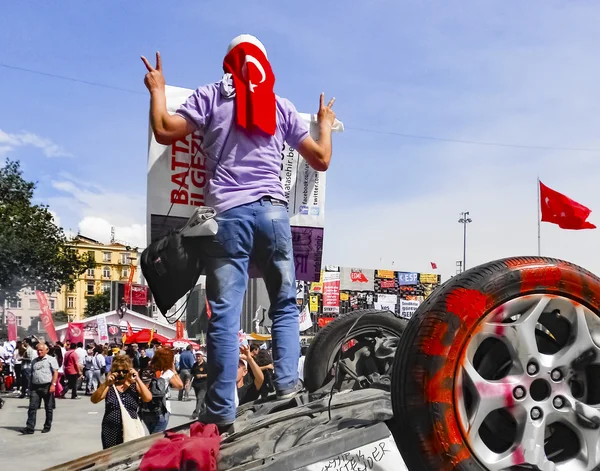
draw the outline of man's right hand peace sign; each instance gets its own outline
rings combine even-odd
[[[319,123],[327,123],[330,127],[334,124],[336,116],[332,108],[336,98],[332,98],[325,106],[325,100],[324,93],[321,93],[320,98],[320,103],[319,110],[317,116]]]
[[[165,85],[165,81],[164,76],[162,70],[162,63],[160,53],[156,51],[156,67],[152,67],[148,60],[142,55],[141,58],[145,65],[148,71],[149,72],[145,75],[144,82],[146,86],[151,93],[160,90],[164,90]]]

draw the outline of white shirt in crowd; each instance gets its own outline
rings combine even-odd
[[[13,356],[15,365],[21,365],[22,357],[18,349],[16,349]]]
[[[171,413],[170,394],[171,389],[170,385],[170,381],[174,374],[172,370],[167,370],[161,374],[161,378],[164,378],[167,382],[168,386],[167,387],[166,398],[165,405],[166,403],[166,408],[169,413]]]
[[[85,358],[87,355],[87,353],[85,349],[81,347],[80,347],[76,349],[76,353],[78,357],[78,362],[83,368]]]

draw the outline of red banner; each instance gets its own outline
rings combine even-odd
[[[124,285],[124,293],[123,297],[126,305],[146,306],[148,302],[148,287],[143,285],[135,284],[130,285],[129,283]]]
[[[58,338],[56,333],[51,311],[45,293],[40,291],[36,291],[36,295],[41,311],[40,317],[47,333],[49,337],[52,342],[57,342]]]
[[[382,280],[379,282],[380,288],[391,289],[395,288],[395,280]]]
[[[17,339],[17,321],[16,317],[12,312],[8,311],[7,314],[8,334],[8,338],[9,342],[12,341],[16,341]]]
[[[319,318],[318,319],[318,326],[321,328],[325,327],[328,324],[334,320],[336,318],[330,317],[321,317]]]
[[[339,272],[324,272],[323,279],[323,313],[339,313],[340,303],[340,276]]]
[[[207,297],[205,300],[206,302],[206,307],[207,315],[208,319],[210,319],[212,315],[212,311],[209,304]]]
[[[138,306],[146,306],[148,302],[148,287],[140,285],[132,285],[131,290],[131,304]]]
[[[131,293],[134,277],[136,267],[132,264],[131,266],[130,264],[130,269],[128,281],[124,288],[124,297],[127,304],[130,300],[130,298],[133,294]]]
[[[68,326],[67,338],[71,343],[75,343],[84,342],[84,323],[69,323]]]
[[[184,337],[184,326],[182,322],[178,320],[177,322],[176,320],[176,339],[183,339]]]

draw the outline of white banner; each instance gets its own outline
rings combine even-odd
[[[385,471],[409,471],[406,466],[395,442],[393,436],[388,437],[380,440],[339,454],[305,467],[307,471],[345,471],[354,470]]]
[[[109,341],[108,328],[107,324],[106,317],[102,316],[97,319],[97,326],[99,339],[99,343],[103,344]]]
[[[312,319],[310,314],[309,305],[307,304],[300,314],[300,323],[299,332],[303,332],[309,329],[313,324]]]
[[[377,299],[378,303],[384,304],[395,305],[397,304],[397,295],[383,294],[377,294]]]
[[[202,136],[197,132],[178,141],[171,146],[165,146],[157,143],[149,127],[149,141],[147,195],[147,240],[149,244],[166,233],[169,229],[181,227],[191,215],[195,207],[204,206],[205,190],[209,176],[206,169],[206,157],[202,148]],[[286,144],[282,151],[281,179],[288,202],[293,235],[294,256],[296,263],[296,279],[306,281],[318,281],[321,268],[323,239],[325,192],[325,172],[317,172],[308,166],[304,159],[300,157],[297,151]],[[167,108],[170,113],[174,113],[194,91],[189,89],[166,86]],[[299,113],[309,125],[311,136],[318,139],[318,127],[315,115]],[[343,124],[336,120],[333,131],[343,132]],[[169,217],[166,217],[172,205]],[[189,168],[191,173],[186,177]]]
[[[412,317],[419,306],[421,302],[410,300],[406,300],[400,299],[400,317],[408,319],[412,318]]]
[[[396,304],[383,303],[375,302],[373,307],[377,310],[388,311],[395,313],[396,308]]]

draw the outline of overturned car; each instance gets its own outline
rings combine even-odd
[[[532,257],[502,259],[469,270],[447,281],[422,304],[409,322],[384,311],[357,311],[341,316],[317,334],[305,359],[305,392],[290,400],[278,401],[269,398],[238,408],[235,432],[222,440],[219,459],[219,470],[406,470],[414,471],[579,470],[592,471],[600,466],[600,310],[600,279],[578,266],[555,259]],[[136,470],[145,452],[163,434],[156,434],[52,468],[58,470]],[[170,431],[185,431],[189,424]]]

